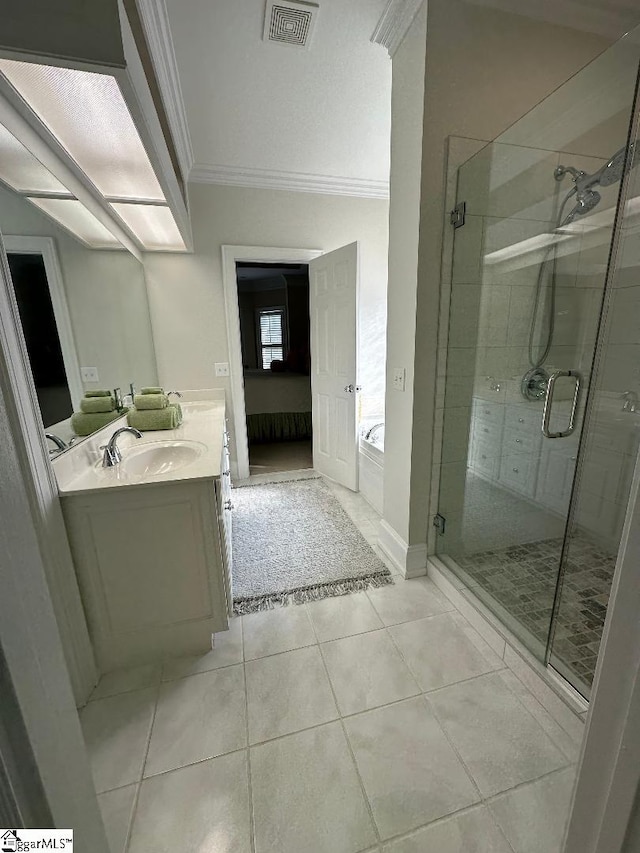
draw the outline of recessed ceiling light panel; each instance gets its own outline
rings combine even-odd
[[[113,76],[82,70],[17,61],[0,58],[0,70],[44,124],[71,156],[104,196],[164,201],[164,195],[117,82]]]
[[[318,11],[318,4],[301,0],[294,2],[290,0],[267,0],[263,39],[269,41],[300,47],[308,47],[310,42]]]
[[[16,191],[25,193],[44,193],[69,194],[68,190],[31,152],[0,123],[0,179]]]
[[[171,211],[168,206],[122,203],[114,203],[110,205],[123,220],[147,251],[168,251],[185,252],[186,248]]]
[[[77,199],[46,198],[28,197],[28,200],[91,248],[122,248],[120,241]]]

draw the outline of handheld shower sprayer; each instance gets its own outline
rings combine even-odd
[[[625,169],[629,171],[634,164],[634,144],[620,148],[599,170],[591,174],[571,166],[559,165],[554,171],[554,177],[556,181],[561,181],[566,174],[570,174],[575,185],[565,200],[569,199],[572,195],[576,196],[577,202],[575,206],[563,221],[559,222],[557,227],[561,227],[571,222],[578,216],[584,215],[592,210],[601,200],[601,194],[592,188],[597,185],[604,187],[609,186],[621,180]]]
[[[556,243],[548,247],[539,268],[529,333],[528,350],[530,368],[523,377],[521,384],[522,395],[528,400],[540,399],[545,393],[549,376],[543,366],[551,350],[554,334],[557,281],[557,256]],[[602,199],[601,193],[596,190],[595,186],[606,187],[618,182],[639,161],[635,147],[632,143],[619,149],[600,169],[591,174],[570,165],[558,165],[554,171],[554,178],[558,183],[569,173],[574,184],[560,203],[554,229],[560,229],[593,210]],[[576,201],[568,214],[563,214],[571,198]],[[548,272],[549,286],[543,286]],[[538,327],[540,340],[536,340]]]
[[[602,196],[598,191],[589,188],[575,193],[577,201],[575,205],[565,218],[557,225],[560,228],[572,222],[578,216],[582,216],[594,209],[601,200]]]

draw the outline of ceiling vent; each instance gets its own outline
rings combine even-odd
[[[263,40],[301,47],[308,47],[310,43],[313,29],[318,10],[318,4],[310,2],[293,2],[289,0],[267,0]]]

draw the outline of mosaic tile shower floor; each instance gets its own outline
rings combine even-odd
[[[504,548],[484,551],[456,558],[458,565],[528,630],[537,640],[546,645],[551,619],[562,539],[552,538]],[[616,559],[586,539],[573,539],[567,554],[562,597],[555,634],[554,653],[589,686],[592,682],[608,601]]]

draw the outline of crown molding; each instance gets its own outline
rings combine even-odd
[[[406,35],[416,15],[425,0],[388,0],[386,7],[371,37],[371,41],[381,45],[387,49],[392,58]]]
[[[176,59],[165,0],[138,0],[138,8],[170,127],[183,176],[186,181],[193,166],[194,158]]]
[[[304,173],[266,170],[254,168],[219,166],[195,164],[191,170],[189,177],[189,182],[267,189],[370,198],[389,199],[389,183],[385,181],[368,180],[357,178],[335,177]]]

